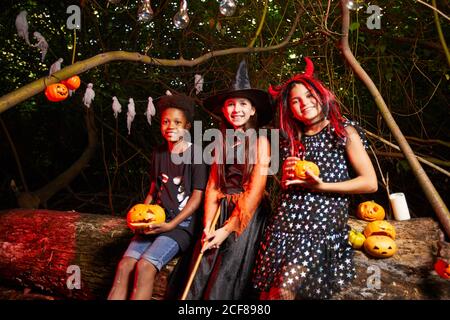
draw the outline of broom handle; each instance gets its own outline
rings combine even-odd
[[[199,255],[198,256],[193,269],[190,275],[187,283],[182,296],[180,300],[186,300],[187,295],[191,287],[193,281],[196,274],[202,258],[204,253],[200,251]],[[215,226],[220,216],[221,210],[221,206],[219,202],[219,205],[212,222],[210,228],[210,233],[215,227]],[[207,242],[201,246],[203,247]]]

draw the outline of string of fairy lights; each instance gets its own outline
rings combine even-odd
[[[175,28],[179,29],[183,29],[187,27],[190,21],[188,13],[188,4],[187,0],[181,0],[180,3],[178,12],[174,16],[172,20]],[[147,23],[151,21],[154,16],[154,12],[151,4],[151,0],[141,0],[139,6],[137,16],[138,21],[142,23]],[[236,9],[236,2],[233,0],[219,0],[219,10],[222,15],[227,16],[231,16],[235,13]],[[116,5],[120,3],[121,0],[107,0],[111,3]]]

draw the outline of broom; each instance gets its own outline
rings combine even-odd
[[[203,252],[200,252],[198,256],[193,269],[190,275],[187,283],[182,296],[180,300],[186,300],[187,295],[193,282],[195,276],[203,256]],[[219,205],[212,222],[209,231],[211,232],[215,226],[220,216],[221,208],[220,203]],[[205,243],[202,247],[203,249],[203,246],[207,244]]]

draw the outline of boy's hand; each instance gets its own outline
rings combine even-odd
[[[163,222],[165,223],[156,224],[152,224],[150,225],[144,229],[142,231],[143,234],[148,235],[158,234],[170,231],[174,229],[175,227],[172,223],[168,222],[170,223]]]

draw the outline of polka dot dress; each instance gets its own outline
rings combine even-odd
[[[355,276],[355,270],[353,264],[353,253],[348,241],[349,226],[347,226],[349,202],[349,197],[343,194],[311,192],[297,185],[282,191],[278,208],[268,225],[261,243],[254,271],[253,284],[255,289],[262,291],[268,291],[273,288],[284,289],[294,292],[298,298],[317,299],[327,299],[351,281]],[[302,141],[305,148],[305,159],[316,163],[320,169],[320,176],[324,182],[338,182],[350,179],[349,166],[345,151],[345,141],[336,137],[333,127],[327,126],[318,133],[311,136],[303,136]],[[283,161],[289,156],[289,149],[287,143],[280,142],[280,155]],[[364,145],[367,147],[367,142],[361,129],[354,122],[346,122],[344,126],[353,125],[360,135]]]

